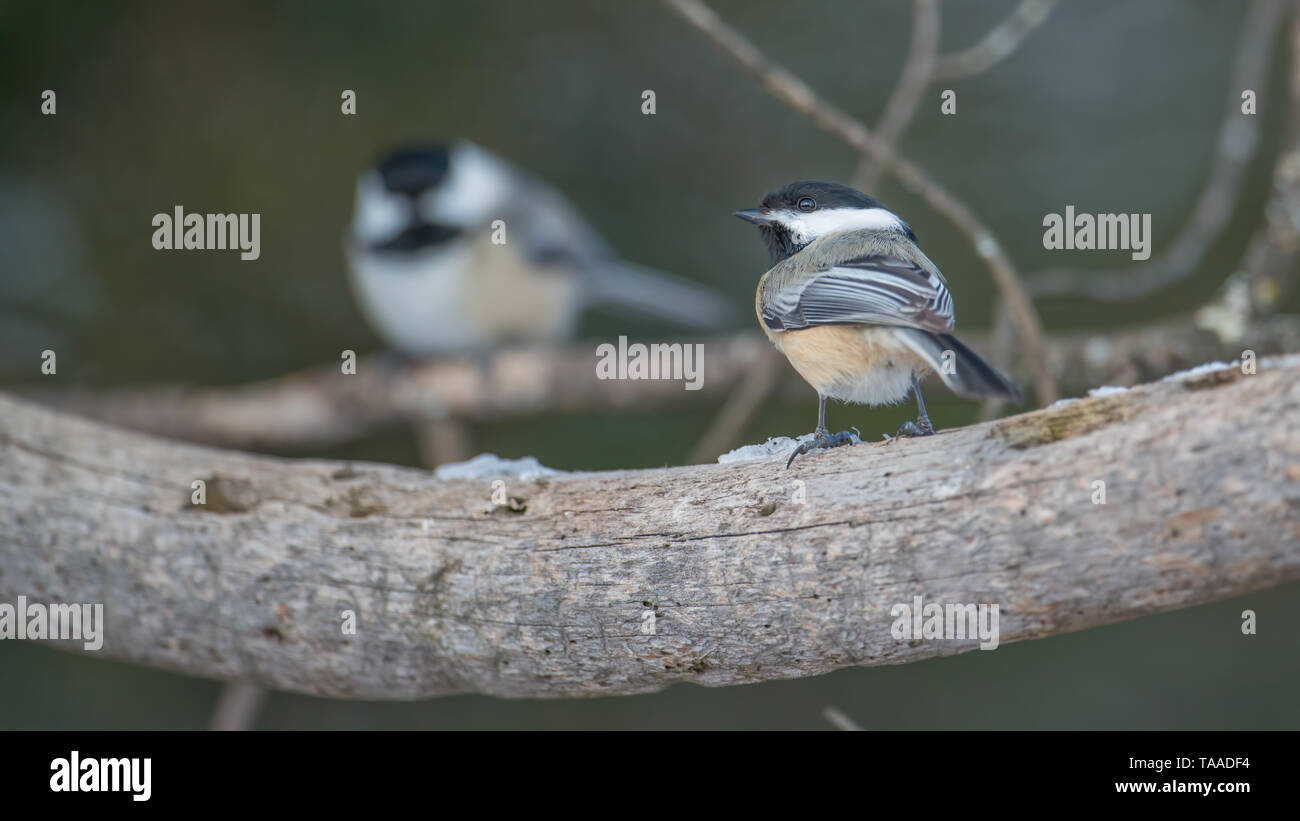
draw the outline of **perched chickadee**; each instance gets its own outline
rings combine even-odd
[[[511,341],[564,341],[573,335],[582,309],[599,304],[630,308],[646,315],[700,328],[715,329],[733,313],[729,305],[714,293],[662,273],[620,260],[559,192],[475,144],[459,141],[446,145],[411,146],[391,152],[358,180],[352,226],[346,244],[353,292],[367,320],[382,339],[396,351],[413,356],[484,351]]]
[[[1000,397],[1023,401],[1015,384],[949,333],[954,326],[953,303],[942,274],[917,246],[915,234],[901,218],[867,195],[843,185],[821,181],[795,181],[765,196],[760,208],[735,212],[735,216],[758,225],[774,264],[760,279],[754,308],[765,333],[820,396],[815,439],[801,444],[786,463],[809,450],[851,443],[847,430],[830,436],[824,424],[827,398],[872,405],[893,404],[916,392],[918,419],[900,426],[899,437],[933,434],[917,378],[933,368],[948,387],[964,397]]]

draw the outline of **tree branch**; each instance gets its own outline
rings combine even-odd
[[[1056,0],[1023,0],[1008,18],[991,30],[975,45],[963,51],[937,58],[933,77],[937,80],[961,79],[983,73],[1011,55],[1031,32],[1045,21],[1056,4]]]
[[[779,368],[774,356],[769,356],[756,358],[728,395],[721,408],[688,456],[688,463],[694,464],[714,461],[716,455],[730,449],[736,442],[741,432],[763,403],[778,387],[781,376],[786,374]]]
[[[877,137],[892,147],[897,145],[902,135],[916,114],[921,98],[931,80],[940,39],[941,16],[938,0],[913,0],[913,33],[908,55],[899,79],[876,129]],[[885,169],[868,154],[863,154],[852,178],[854,187],[867,192],[874,191],[878,186]]]
[[[223,687],[209,729],[216,731],[247,731],[252,729],[269,693],[265,688],[243,681],[229,681]]]
[[[542,414],[594,413],[670,407],[728,400],[707,437],[712,449],[695,454],[707,460],[732,442],[746,408],[766,394],[764,374],[772,377],[786,396],[809,399],[811,391],[761,334],[746,332],[705,342],[702,388],[687,392],[679,380],[599,380],[594,378],[596,360],[593,345],[499,350],[484,366],[476,361],[450,360],[395,367],[367,357],[359,360],[356,374],[343,375],[335,364],[233,388],[200,388],[172,385],[101,389],[30,387],[22,393],[45,404],[102,421],[181,440],[242,449],[280,450],[318,447],[356,441],[381,431],[435,420],[494,421]],[[1240,336],[1224,340],[1185,317],[1128,329],[1050,335],[1047,339],[1045,360],[1066,389],[1077,395],[1096,385],[1132,385],[1207,361],[1238,358],[1246,347],[1261,356],[1300,350],[1300,317],[1278,316],[1254,320]],[[978,350],[991,352],[995,344],[987,333],[963,332],[962,337]]]
[[[1291,106],[1289,115],[1287,144],[1275,162],[1270,195],[1264,210],[1264,222],[1252,239],[1241,265],[1227,281],[1214,301],[1197,313],[1197,321],[1204,327],[1211,328],[1225,341],[1235,341],[1241,338],[1258,322],[1258,318],[1275,312],[1295,287],[1297,262],[1300,257],[1300,2],[1294,2],[1290,31],[1292,57],[1288,83]]]
[[[104,655],[172,670],[317,695],[374,699],[410,699],[460,692],[540,698],[649,692],[683,680],[713,686],[813,675],[848,666],[903,663],[973,649],[974,641],[898,640],[891,632],[894,605],[913,602],[998,604],[1001,643],[1048,636],[1254,591],[1300,578],[1300,358],[1290,356],[1248,376],[1230,368],[913,440],[847,447],[808,457],[786,472],[783,450],[771,458],[713,466],[504,479],[507,502],[493,504],[493,475],[443,481],[415,469],[261,457],[175,443],[114,429],[0,395],[0,600],[104,603]],[[206,481],[206,505],[190,504],[194,480]],[[347,610],[356,615],[356,634],[342,630]],[[1105,504],[1096,504],[1096,481],[1105,482]]]
[[[1256,115],[1243,115],[1241,93],[1247,88],[1261,93],[1276,36],[1286,5],[1282,0],[1252,0],[1238,39],[1236,65],[1228,88],[1227,103],[1219,133],[1213,167],[1193,213],[1174,239],[1160,254],[1145,263],[1109,270],[1048,269],[1030,278],[1027,285],[1035,297],[1078,295],[1098,300],[1124,300],[1149,294],[1179,281],[1195,271],[1232,216],[1243,187],[1248,166],[1260,141]]]

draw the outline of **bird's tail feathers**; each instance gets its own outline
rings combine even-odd
[[[937,334],[913,328],[899,329],[901,339],[914,351],[925,359],[949,388],[958,395],[969,398],[995,397],[1008,399],[1016,403],[1023,403],[1023,397],[1019,389],[1012,381],[951,334]]]
[[[718,330],[734,323],[737,315],[733,306],[717,292],[655,269],[622,261],[607,261],[591,277],[590,293],[595,304],[628,309],[647,316],[676,322],[688,327],[706,330]]]

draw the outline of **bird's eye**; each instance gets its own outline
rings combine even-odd
[[[810,212],[816,209],[817,205],[815,200],[810,197],[803,197],[798,200],[798,209],[804,212]]]

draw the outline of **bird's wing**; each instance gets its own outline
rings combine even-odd
[[[605,241],[583,217],[572,203],[555,189],[531,177],[526,183],[527,195],[518,197],[505,220],[509,226],[508,230],[514,231],[527,258],[537,263],[582,268],[612,255],[613,251]]]
[[[527,214],[517,221],[522,235],[521,248],[533,264],[572,269],[584,275],[583,295],[588,303],[609,308],[628,309],[648,317],[668,320],[688,327],[712,330],[736,322],[736,312],[728,300],[716,291],[661,271],[621,260],[607,243],[585,220],[573,205],[555,189],[534,179],[529,181],[530,191]]]
[[[793,330],[821,325],[844,324],[884,325],[915,328],[943,334],[953,327],[953,305],[951,296],[938,269],[896,256],[884,254],[865,256],[847,261],[803,277],[771,294],[762,307],[763,320],[772,330]]]

